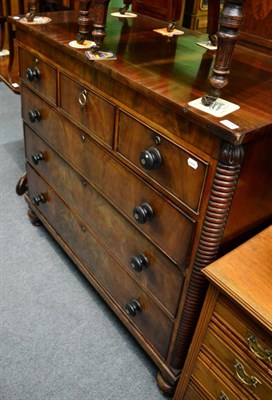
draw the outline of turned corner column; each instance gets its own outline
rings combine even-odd
[[[178,371],[182,369],[199,316],[206,292],[207,284],[201,270],[216,259],[221,242],[231,206],[232,201],[235,191],[244,155],[244,150],[242,145],[234,145],[225,141],[222,146],[214,178],[210,196],[200,238],[184,306],[170,361],[170,367]]]
[[[33,21],[37,11],[38,5],[38,0],[28,0],[28,12],[25,16],[25,17],[29,23]]]
[[[223,89],[228,83],[229,68],[233,52],[238,36],[238,30],[243,18],[243,0],[226,0],[219,19],[219,29],[216,36],[218,41],[215,61],[215,65],[213,69],[213,74],[209,81],[211,86],[210,93],[202,98],[202,103],[207,106],[213,103],[220,96]]]

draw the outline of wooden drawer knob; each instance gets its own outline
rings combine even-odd
[[[141,311],[141,306],[139,302],[135,299],[133,299],[127,304],[125,309],[127,314],[132,317],[135,317],[137,313]]]
[[[41,119],[41,115],[39,110],[37,109],[32,109],[34,110],[29,110],[28,114],[30,122],[35,123],[35,122],[39,122]]]
[[[144,254],[140,253],[138,254],[133,256],[130,260],[130,264],[133,270],[137,272],[141,272],[144,269],[148,267],[148,260],[146,256]]]
[[[32,201],[35,206],[39,206],[41,202],[42,203],[45,203],[46,201],[45,197],[42,193],[38,195],[33,197],[32,200]]]
[[[139,160],[143,168],[147,170],[151,170],[155,168],[158,168],[162,163],[162,158],[159,151],[154,147],[149,148],[151,149],[141,151],[139,156]]]
[[[44,160],[44,157],[42,152],[39,152],[35,154],[32,154],[31,158],[32,158],[33,163],[36,165],[38,165],[39,161],[40,161]]]
[[[147,222],[148,221],[152,220],[154,215],[152,207],[148,204],[146,203],[144,203],[140,205],[135,207],[133,210],[133,215],[135,219],[138,223],[143,224]]]
[[[40,71],[36,65],[34,68],[27,68],[26,73],[26,79],[31,82],[35,81],[34,80],[34,79],[38,81],[39,80],[40,80],[41,75]]]

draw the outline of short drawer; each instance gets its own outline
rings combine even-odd
[[[196,212],[198,212],[204,187],[208,164],[195,155],[189,152],[180,146],[172,142],[156,131],[124,112],[120,112],[119,125],[118,148],[119,153],[132,163],[143,172],[149,176],[160,186],[162,190],[166,190],[172,195],[191,209]]]
[[[207,357],[204,353],[200,352],[194,366],[188,387],[187,387],[185,395],[181,398],[184,400],[207,399],[222,400],[246,400],[244,399],[253,400],[245,391],[237,389],[235,382],[231,382],[226,375],[219,370],[215,361]],[[190,397],[191,392],[194,394],[199,393],[199,397]]]
[[[38,198],[43,195],[43,201],[36,202],[38,209],[61,238],[69,247],[78,259],[91,274],[91,275],[101,288],[102,294],[106,292],[106,299],[110,304],[115,303],[121,312],[127,316],[127,324],[133,332],[134,329],[138,330],[150,343],[164,359],[166,356],[169,342],[173,327],[172,323],[160,309],[132,278],[126,272],[116,261],[96,238],[81,219],[76,216],[38,174],[27,164],[28,189],[30,198]]]
[[[230,331],[237,337],[244,349],[251,358],[264,368],[270,371],[272,380],[272,336],[266,331],[259,326],[257,324],[229,299],[222,295],[220,295],[215,309],[215,317],[220,320],[220,323],[226,326],[227,331]]]
[[[237,342],[233,336],[224,334],[219,327],[211,323],[206,333],[202,346],[202,351],[208,353],[213,357],[219,368],[219,363],[222,369],[230,376],[232,382],[236,382],[236,386],[247,391],[252,398],[259,398],[263,400],[269,400],[272,396],[272,383],[267,373],[257,364],[252,362],[252,361],[239,347],[239,342]]]
[[[48,100],[55,105],[57,104],[57,70],[53,67],[47,63],[40,59],[35,55],[19,47],[19,56],[20,74],[21,80],[31,86],[34,90],[38,92],[44,97]]]
[[[83,140],[79,132],[72,129],[68,132],[64,131],[60,132],[50,132],[54,137],[55,149],[61,152],[64,156],[91,185],[102,194],[124,215],[147,237],[180,266],[185,267],[190,250],[194,229],[194,221],[188,217],[142,181],[128,169],[86,135]],[[52,176],[51,182],[56,182],[60,179],[59,170],[59,162],[51,148],[36,135],[26,124],[25,126],[26,157],[31,161],[33,155],[43,152],[46,162],[39,163],[39,171],[45,177]],[[153,218],[149,217],[144,211],[147,204],[152,210]],[[59,181],[58,187],[70,185],[68,178],[67,182]],[[58,145],[58,135],[60,139],[59,143],[64,143],[63,147]],[[67,134],[66,141],[62,137]]]
[[[116,109],[115,105],[98,95],[93,91],[81,85],[65,75],[61,73],[60,78],[60,107],[66,114],[71,119],[89,131],[91,135],[100,139],[106,144],[111,147],[113,146],[113,138],[115,123],[115,113]]]

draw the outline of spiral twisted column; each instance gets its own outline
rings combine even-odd
[[[196,256],[189,285],[186,299],[175,343],[170,362],[171,368],[177,369],[181,369],[184,363],[186,356],[198,319],[206,291],[206,281],[201,271],[206,266],[216,259],[231,205],[234,192],[236,187],[244,153],[242,145],[236,146],[229,143],[224,143],[221,150],[219,161],[217,166],[210,196]]]

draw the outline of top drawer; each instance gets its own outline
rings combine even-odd
[[[205,162],[178,145],[171,142],[160,134],[124,112],[120,112],[118,151],[123,156],[148,175],[155,180],[157,184],[195,212],[198,212],[208,166]]]
[[[34,55],[28,52],[21,48],[19,48],[19,54],[20,76],[23,81],[27,81],[34,89],[51,102],[56,106],[57,100],[57,73],[56,69],[38,58]]]
[[[107,145],[112,149],[115,120],[115,105],[114,105],[84,86],[76,82],[65,75],[61,74],[60,79],[60,108],[76,122],[80,124],[83,128],[88,130],[91,134],[103,141]]]
[[[254,362],[260,365],[270,373],[272,379],[272,374],[271,370],[272,364],[272,336],[258,325],[238,307],[228,299],[221,295],[217,303],[215,310],[215,318],[220,319],[220,323],[225,325],[227,331],[232,331],[237,338],[238,338],[246,353],[250,355]]]

